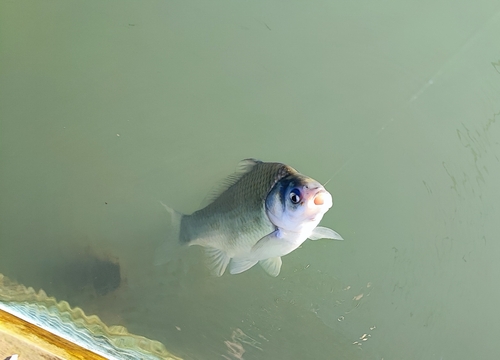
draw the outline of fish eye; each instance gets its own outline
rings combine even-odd
[[[295,189],[290,192],[290,199],[293,204],[295,204],[299,203],[301,199],[300,196],[300,192],[296,189]]]

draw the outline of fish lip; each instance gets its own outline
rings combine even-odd
[[[331,208],[333,205],[333,198],[330,193],[323,188],[324,187],[319,187],[312,197],[311,200],[314,204],[314,200],[318,195],[323,194],[325,194],[325,199],[329,199],[329,201],[324,201],[323,204],[317,205],[314,206],[325,206],[325,205],[329,208]],[[330,203],[329,206],[325,204]]]

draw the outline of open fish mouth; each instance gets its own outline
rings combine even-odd
[[[313,199],[315,205],[323,205],[325,201],[325,199],[323,193],[324,192],[320,192],[314,197],[314,201]]]
[[[321,219],[326,211],[332,207],[332,198],[329,192],[325,191],[326,190],[320,189],[309,202],[308,208],[312,216],[307,219],[314,222]]]
[[[331,195],[326,190],[322,189],[318,190],[320,191],[317,191],[313,198],[313,204],[317,206],[323,206],[329,208],[333,205],[333,201]]]

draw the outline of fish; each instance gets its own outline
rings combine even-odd
[[[229,274],[238,274],[248,270],[258,263],[270,275],[275,277],[279,275],[282,264],[281,257],[295,250],[306,240],[328,239],[343,240],[340,234],[329,228],[318,226],[324,215],[333,205],[332,196],[319,182],[300,173],[290,166],[276,162],[265,162],[254,159],[245,159],[239,163],[237,171],[226,179],[214,193],[207,206],[189,215],[180,213],[163,204],[170,213],[180,244],[189,246],[197,245],[205,248],[209,267],[216,276],[222,276],[229,267]]]

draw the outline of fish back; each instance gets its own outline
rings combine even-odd
[[[244,170],[230,176],[226,181],[219,195],[209,204],[204,208],[190,215],[184,215],[181,220],[179,238],[180,242],[187,244],[197,239],[203,238],[207,239],[220,238],[222,232],[227,239],[235,239],[246,231],[258,232],[263,226],[267,232],[272,224],[271,224],[265,212],[265,201],[269,193],[276,183],[286,176],[297,173],[292,167],[279,163],[262,162],[255,160],[244,160]]]

